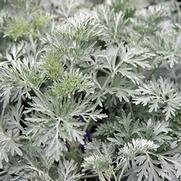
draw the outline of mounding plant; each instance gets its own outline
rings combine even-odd
[[[177,181],[181,180],[181,47],[181,2],[174,0],[108,0],[102,1],[92,0],[67,0],[63,1],[33,0],[0,0],[0,7],[0,180],[5,181]]]

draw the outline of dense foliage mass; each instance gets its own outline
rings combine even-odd
[[[105,1],[71,0],[60,1],[38,0],[0,0],[0,91],[1,105],[0,128],[0,181],[7,181],[181,181],[181,175],[181,49],[181,5],[179,1],[173,0],[110,0]]]

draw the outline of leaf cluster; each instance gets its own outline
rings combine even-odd
[[[80,0],[52,1],[19,0],[11,1],[3,0],[0,4],[0,61],[0,180],[5,181],[13,180],[32,181],[87,181],[91,180],[110,181],[162,181],[170,180],[177,181],[181,180],[181,125],[180,121],[181,97],[181,77],[180,73],[181,49],[181,16],[180,3],[175,0],[171,1],[164,0],[160,1],[141,0],[106,0],[101,2]]]

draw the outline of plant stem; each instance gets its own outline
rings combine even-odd
[[[115,180],[116,181],[117,181],[117,178],[114,171],[113,173],[113,177]]]
[[[135,120],[135,118],[133,110],[131,101],[129,102],[128,103],[130,110],[130,111],[132,115],[133,120]]]
[[[125,170],[127,166],[127,162],[126,162],[123,168],[122,169],[122,170],[119,176],[118,181],[121,181],[122,178]]]
[[[97,177],[99,176],[96,174],[94,175],[85,175],[80,178],[82,179],[84,179]]]

